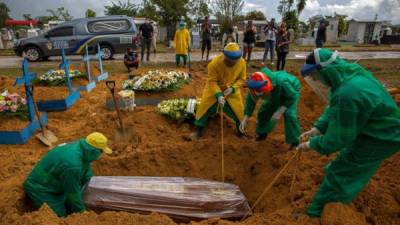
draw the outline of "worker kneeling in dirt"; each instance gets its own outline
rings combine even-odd
[[[251,78],[247,81],[247,85],[250,90],[246,97],[245,114],[244,118],[241,123],[240,128],[243,133],[247,125],[249,117],[251,116],[255,108],[257,100],[261,98],[262,102],[259,110],[257,116],[256,135],[257,133],[256,141],[266,140],[267,134],[271,132],[279,119],[284,115],[286,141],[293,148],[299,144],[299,138],[301,130],[297,114],[301,85],[299,80],[295,76],[291,75],[284,71],[271,72],[266,66],[260,72],[256,72],[252,74]]]
[[[40,208],[45,202],[56,214],[61,217],[71,213],[85,211],[85,207],[82,198],[82,192],[84,187],[89,181],[92,176],[91,162],[97,160],[103,152],[110,155],[113,151],[107,147],[107,139],[102,133],[94,132],[83,139],[67,144],[62,144],[48,152],[36,165],[26,180],[23,185],[25,191],[29,197],[33,202],[34,206]]]
[[[193,140],[202,136],[202,132],[210,116],[217,113],[218,109],[222,109],[227,115],[235,121],[240,137],[244,136],[239,130],[240,121],[243,119],[243,112],[244,108],[241,93],[241,88],[244,84],[246,79],[246,64],[242,56],[242,51],[237,43],[228,43],[224,49],[223,53],[215,57],[208,65],[208,77],[196,115],[196,119],[195,124],[197,128],[196,132],[192,133],[191,137]]]
[[[314,217],[320,216],[326,203],[335,202],[350,203],[367,184],[370,179],[377,171],[383,160],[397,153],[400,148],[400,110],[381,83],[368,71],[356,63],[349,63],[339,57],[337,53],[320,47],[308,56],[301,72],[307,82],[314,91],[324,99],[329,99],[329,105],[310,131],[301,134],[301,140],[310,138],[299,145],[297,149],[302,150],[313,149],[319,153],[325,155],[340,151],[336,158],[325,167],[325,177],[307,210],[308,215]]]

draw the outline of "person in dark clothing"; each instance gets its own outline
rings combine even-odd
[[[277,36],[276,44],[277,58],[278,56],[277,63],[277,70],[284,70],[285,65],[286,57],[289,51],[290,35],[286,28],[286,25],[283,21],[279,28]]]
[[[203,23],[201,27],[201,32],[202,44],[201,49],[202,47],[202,60],[204,57],[204,53],[207,47],[206,61],[208,61],[209,55],[209,53],[211,49],[211,25],[209,21],[208,16],[206,16]]]
[[[139,63],[138,55],[137,52],[133,51],[133,49],[132,48],[128,48],[127,51],[124,56],[124,63],[129,73],[131,70],[131,68],[135,68],[138,69]]]
[[[316,42],[316,47],[321,49],[326,41],[326,28],[328,24],[326,21],[321,21],[317,31]]]
[[[147,49],[147,58],[146,56],[147,61],[149,61],[150,55],[150,49],[152,44],[153,32],[153,27],[149,22],[147,19],[144,24],[141,25],[139,29],[139,33],[141,40],[141,62],[142,60],[143,62],[145,49]]]
[[[243,39],[244,45],[244,50],[243,57],[245,60],[247,55],[247,63],[249,63],[251,59],[251,56],[252,50],[254,47],[256,40],[255,36],[256,34],[256,28],[253,24],[253,21],[249,20],[247,24],[246,29],[244,33],[244,41]]]

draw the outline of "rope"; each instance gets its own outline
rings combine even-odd
[[[223,114],[223,107],[219,107],[218,105],[218,108],[220,108],[220,118],[221,136],[221,178],[222,182],[224,182],[225,176],[224,159],[224,131]],[[218,112],[218,109],[217,110]]]
[[[299,165],[301,158],[301,151],[299,150],[297,150],[299,153],[296,161],[295,168],[293,175],[293,176],[290,187],[289,192],[289,193],[293,193],[294,188],[295,184],[295,182],[298,170]]]
[[[262,193],[255,202],[251,208],[242,218],[240,222],[242,222],[254,209],[263,197],[273,186],[276,182],[282,175],[283,173],[296,157],[299,153],[301,151],[296,151],[296,152],[282,168],[270,183],[264,190]]]

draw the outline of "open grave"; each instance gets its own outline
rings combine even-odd
[[[58,136],[60,143],[78,139],[96,130],[105,133],[110,139],[114,154],[110,156],[104,156],[93,164],[94,176],[150,176],[173,177],[192,177],[217,181],[221,181],[220,130],[220,116],[211,119],[202,139],[188,142],[186,136],[193,132],[193,126],[185,123],[178,124],[154,112],[154,106],[141,106],[136,108],[134,112],[123,112],[125,124],[133,128],[134,139],[123,142],[116,142],[112,139],[117,123],[116,114],[106,108],[106,98],[110,97],[104,83],[100,83],[89,93],[84,93],[75,106],[64,112],[48,112],[49,128]],[[359,224],[359,217],[368,224],[396,224],[400,218],[400,155],[398,154],[384,162],[378,173],[371,181],[367,187],[348,208],[329,207],[337,213],[326,212],[322,219],[312,219],[305,216],[295,216],[301,214],[310,202],[324,176],[323,167],[336,156],[325,157],[311,151],[303,154],[298,169],[294,190],[291,194],[289,190],[294,168],[293,164],[289,168],[260,202],[250,217],[240,223],[216,219],[207,221],[193,222],[191,224],[273,224],[318,224],[329,225],[333,221],[341,219],[343,215],[357,215],[357,217],[348,217],[347,224]],[[57,218],[46,205],[36,212],[26,203],[21,185],[27,175],[40,157],[49,150],[37,140],[31,139],[26,145],[0,146],[0,160],[2,164],[0,170],[0,224],[155,224],[178,224],[164,214],[144,215],[126,212],[108,211],[97,213],[93,211],[83,214],[74,214],[64,218]],[[283,122],[279,123],[274,132],[264,142],[254,142],[255,118],[251,117],[248,131],[250,135],[249,140],[238,139],[234,133],[234,125],[225,118],[225,181],[239,186],[251,206],[294,152],[288,150],[289,146],[284,143]],[[139,93],[135,98],[170,98],[200,96],[205,80],[206,64],[195,64],[192,71],[193,81],[190,85],[185,85],[178,91],[149,94]],[[323,110],[322,102],[313,97],[309,88],[303,84],[299,113],[302,129],[309,129],[314,121]],[[1,77],[0,88],[11,87],[14,79]],[[122,79],[126,79],[127,74],[112,74],[118,85]],[[37,95],[54,94],[43,88],[36,88]],[[294,65],[289,64],[289,72],[296,74]],[[324,219],[327,215],[330,219],[327,223]],[[8,88],[14,90],[19,88]]]

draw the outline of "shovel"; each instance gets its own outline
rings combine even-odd
[[[133,129],[124,127],[123,121],[121,115],[120,109],[117,101],[115,97],[115,81],[106,81],[106,85],[109,90],[110,90],[114,104],[115,110],[116,108],[118,118],[119,120],[119,125],[121,125],[117,128],[115,136],[117,140],[130,140],[132,137],[132,130]]]
[[[38,119],[40,125],[41,131],[41,132],[35,135],[41,142],[47,146],[51,147],[52,145],[58,141],[58,139],[53,132],[45,128],[45,127],[41,119],[41,116],[36,103],[34,100],[33,91],[33,86],[29,86],[28,89],[30,93],[32,100],[35,114]]]
[[[188,74],[190,78],[192,78],[191,69],[191,53],[190,55],[191,50],[192,49],[188,48]]]

